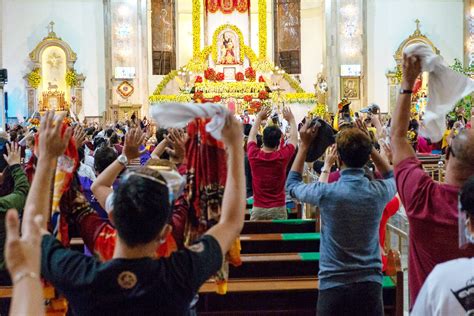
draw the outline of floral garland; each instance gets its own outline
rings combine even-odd
[[[153,104],[154,103],[179,102],[181,102],[186,103],[191,101],[192,99],[192,95],[190,94],[180,94],[178,95],[153,95],[149,97],[149,102]]]
[[[35,68],[27,75],[27,79],[29,84],[32,88],[37,89],[41,83],[42,78],[40,73],[40,69],[39,68]]]
[[[285,73],[284,72],[283,78],[289,83],[290,87],[294,89],[296,92],[297,93],[303,93],[305,92],[297,81],[292,77],[289,74]]]
[[[318,116],[322,118],[326,117],[325,116],[328,111],[327,105],[326,104],[318,103],[309,111],[309,115],[310,114],[314,116]]]
[[[258,3],[258,14],[259,36],[259,55],[260,59],[266,59],[267,39],[267,20],[266,22],[267,15],[266,17],[267,11],[267,5],[266,0],[259,0]]]
[[[218,44],[217,46],[218,38],[219,34],[226,29],[230,29],[234,31],[237,35],[239,39],[240,62],[243,62],[244,60],[245,55],[243,47],[244,47],[244,42],[243,35],[239,28],[237,26],[229,24],[226,24],[219,26],[215,31],[213,35],[212,54],[212,59],[213,59],[215,63],[217,63],[218,55]]]
[[[192,30],[193,38],[193,57],[196,58],[200,57],[200,53],[201,49],[200,48],[201,40],[200,35],[201,31],[200,26],[201,2],[201,0],[193,0],[192,5],[192,22],[193,32]]]
[[[174,79],[177,76],[178,72],[177,70],[174,70],[164,77],[162,81],[158,84],[154,92],[154,96],[156,96],[160,95],[162,91],[170,81]]]
[[[261,90],[265,90],[265,83],[259,82],[211,82],[207,82],[197,83],[195,85],[196,90],[199,90],[205,93],[228,93],[230,94],[235,93],[249,93],[247,94],[253,93],[258,94]]]
[[[78,83],[77,74],[74,69],[70,69],[66,72],[65,79],[66,83],[68,87],[75,87],[77,84]]]
[[[253,65],[256,61],[257,63],[257,56],[253,50],[252,49],[252,48],[246,45],[244,45],[242,50],[243,50],[245,56],[247,56],[250,62],[250,65]]]

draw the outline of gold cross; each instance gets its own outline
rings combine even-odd
[[[54,33],[54,27],[55,23],[52,21],[51,21],[48,26],[48,29],[49,33]]]
[[[415,21],[417,28],[418,31],[420,31],[420,21],[421,20],[417,19]]]

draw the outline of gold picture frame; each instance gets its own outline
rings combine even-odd
[[[341,77],[341,82],[340,89],[341,99],[345,98],[349,100],[359,100],[360,98],[360,77]]]

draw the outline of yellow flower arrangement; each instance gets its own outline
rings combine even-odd
[[[314,94],[310,93],[285,93],[287,94],[283,94],[284,98],[290,103],[315,103],[318,101],[317,100]]]
[[[40,73],[40,69],[39,68],[35,68],[27,75],[27,79],[29,84],[32,88],[37,89],[41,83],[42,78]]]
[[[260,58],[255,62],[254,67],[255,69],[261,72],[271,72],[274,70],[275,66],[274,64],[266,59],[262,59]]]
[[[317,116],[324,118],[326,115],[328,109],[327,108],[327,104],[317,103],[309,112],[310,115]]]
[[[154,92],[154,96],[156,96],[160,95],[162,91],[170,81],[174,79],[177,75],[178,71],[174,70],[164,77],[162,81],[158,84]]]
[[[74,87],[76,86],[78,82],[77,75],[74,69],[70,69],[66,72],[65,79],[66,83],[68,87]]]
[[[156,103],[177,102],[186,103],[191,101],[192,99],[192,94],[180,94],[178,95],[153,95],[149,97],[149,102],[152,104]]]
[[[303,93],[305,92],[300,85],[293,77],[286,73],[284,73],[283,78],[288,82],[291,87],[292,88],[298,93]]]
[[[250,66],[251,64],[253,66],[257,61],[257,56],[253,50],[252,49],[252,48],[246,45],[244,45],[242,49],[243,52],[245,56],[247,56],[250,62]]]
[[[267,39],[267,23],[266,19],[267,9],[266,0],[259,0],[258,3],[258,14],[259,36],[259,55],[260,59],[266,59]]]
[[[218,45],[217,45],[219,34],[226,29],[230,29],[234,31],[237,35],[239,39],[240,55],[240,61],[243,62],[245,56],[243,46],[244,48],[244,42],[243,35],[239,28],[237,26],[229,24],[226,24],[219,26],[215,31],[213,35],[212,54],[213,61],[217,63],[218,55]]]
[[[201,21],[200,22],[201,6],[201,0],[193,0],[192,5],[192,22],[193,32],[192,30],[193,38],[193,54],[194,58],[199,57],[201,51],[200,47],[201,43],[200,33],[201,33],[200,25]]]
[[[233,93],[237,94],[242,93],[247,94],[254,93],[258,94],[261,90],[265,90],[265,82],[216,82],[206,81],[208,82],[197,83],[195,84],[196,90],[202,91],[205,93],[214,93],[218,94],[225,93],[231,94]]]

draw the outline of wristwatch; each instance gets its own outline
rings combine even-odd
[[[413,90],[404,89],[400,89],[399,93],[402,94],[412,94],[413,92]]]
[[[118,162],[125,167],[127,167],[128,163],[128,158],[124,155],[122,154],[118,156],[117,159]]]

